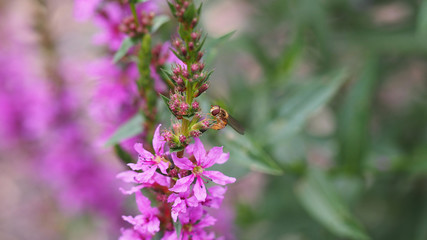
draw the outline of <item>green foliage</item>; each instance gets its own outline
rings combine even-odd
[[[334,187],[329,183],[325,174],[317,170],[310,169],[305,177],[299,181],[299,182],[296,186],[296,193],[302,204],[307,211],[322,224],[332,232],[341,237],[353,239],[369,239],[365,232],[356,219],[355,220],[348,208],[336,193]]]
[[[247,203],[244,198],[236,201],[237,222],[239,226],[238,239],[401,239],[426,239],[427,211],[425,185],[427,178],[427,102],[426,71],[427,44],[425,40],[427,29],[427,1],[349,1],[271,0],[261,1],[249,0],[250,8],[257,10],[248,19],[249,31],[242,31],[230,41],[218,41],[214,48],[209,47],[213,39],[207,38],[205,45],[209,50],[205,58],[209,63],[214,55],[216,67],[211,84],[221,89],[210,97],[216,100],[222,96],[221,105],[246,127],[246,135],[240,136],[227,127],[220,133],[208,133],[214,143],[223,145],[230,154],[230,159],[221,170],[233,176],[240,176],[252,170],[262,172],[266,185],[262,185],[257,203]],[[385,18],[383,13],[394,8],[396,20]],[[213,80],[220,73],[219,84]]]
[[[122,141],[137,135],[141,133],[143,129],[142,127],[143,125],[144,120],[143,116],[139,113],[136,113],[135,115],[120,126],[112,135],[107,141],[105,144],[107,146],[111,146],[121,142]]]
[[[140,40],[141,39],[127,37],[125,38],[124,38],[121,44],[119,49],[115,54],[113,60],[114,63],[116,63],[120,60],[127,54],[131,47],[132,47],[137,44]]]

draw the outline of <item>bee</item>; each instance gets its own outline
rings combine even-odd
[[[242,135],[244,134],[244,127],[226,111],[219,106],[217,105],[212,105],[210,111],[211,115],[215,118],[216,122],[216,123],[211,126],[212,129],[218,130],[223,129],[226,125],[230,125],[235,131]]]

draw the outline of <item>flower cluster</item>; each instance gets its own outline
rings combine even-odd
[[[121,190],[126,194],[135,194],[137,204],[140,214],[134,217],[126,215],[122,218],[134,227],[130,229],[122,229],[122,239],[149,239],[160,231],[166,232],[162,239],[177,239],[177,233],[173,223],[179,221],[182,225],[182,231],[179,239],[214,239],[214,235],[206,233],[205,228],[214,224],[216,220],[206,212],[206,208],[219,208],[227,188],[218,185],[207,187],[206,184],[211,181],[220,185],[224,185],[235,182],[235,178],[226,176],[220,172],[207,170],[215,164],[223,164],[228,160],[229,154],[223,152],[222,147],[214,147],[207,152],[200,139],[196,137],[194,143],[189,145],[185,148],[186,156],[180,156],[175,152],[170,154],[165,147],[166,142],[160,134],[160,124],[156,130],[153,141],[154,154],[143,148],[142,144],[136,144],[135,149],[139,155],[138,163],[128,165],[132,170],[121,173],[117,176],[127,182],[138,184],[130,190]],[[149,199],[141,194],[141,189],[145,189],[153,198],[158,207],[152,207]]]
[[[154,131],[154,123],[156,111],[155,106],[147,107],[152,102],[147,99],[147,89],[143,90],[136,84],[141,78],[138,67],[132,59],[136,57],[139,46],[131,47],[127,55],[116,64],[112,62],[113,57],[127,37],[133,38],[133,42],[137,42],[145,35],[149,35],[155,17],[162,12],[158,0],[151,0],[136,4],[130,6],[130,1],[92,0],[75,0],[76,17],[80,20],[92,18],[100,30],[94,38],[95,44],[105,46],[107,50],[105,58],[90,64],[88,70],[89,74],[99,82],[91,108],[92,115],[103,125],[104,132],[102,141],[109,137],[123,124],[142,111],[146,120],[143,133],[119,144],[126,149],[131,150],[134,140],[142,138],[148,140]],[[157,44],[152,50],[148,78],[153,81],[152,86],[156,92],[168,93],[167,85],[162,77],[161,70],[166,64],[179,61],[174,55],[169,53],[170,44],[167,42]]]
[[[143,10],[140,15],[140,18],[137,22],[133,16],[129,16],[125,18],[120,26],[120,30],[129,36],[133,38],[134,37],[140,37],[144,34],[145,34],[149,33],[152,23],[154,16],[154,12],[147,13]]]

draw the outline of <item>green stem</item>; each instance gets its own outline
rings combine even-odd
[[[136,10],[135,4],[131,1],[130,2],[130,7],[135,20],[136,25],[138,26],[136,27],[140,27],[140,25]]]

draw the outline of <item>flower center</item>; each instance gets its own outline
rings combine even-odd
[[[156,163],[160,163],[162,161],[162,157],[157,155],[156,155],[154,159],[154,160]]]
[[[196,166],[195,168],[194,166],[193,173],[196,174],[200,174],[205,170],[200,166]]]

